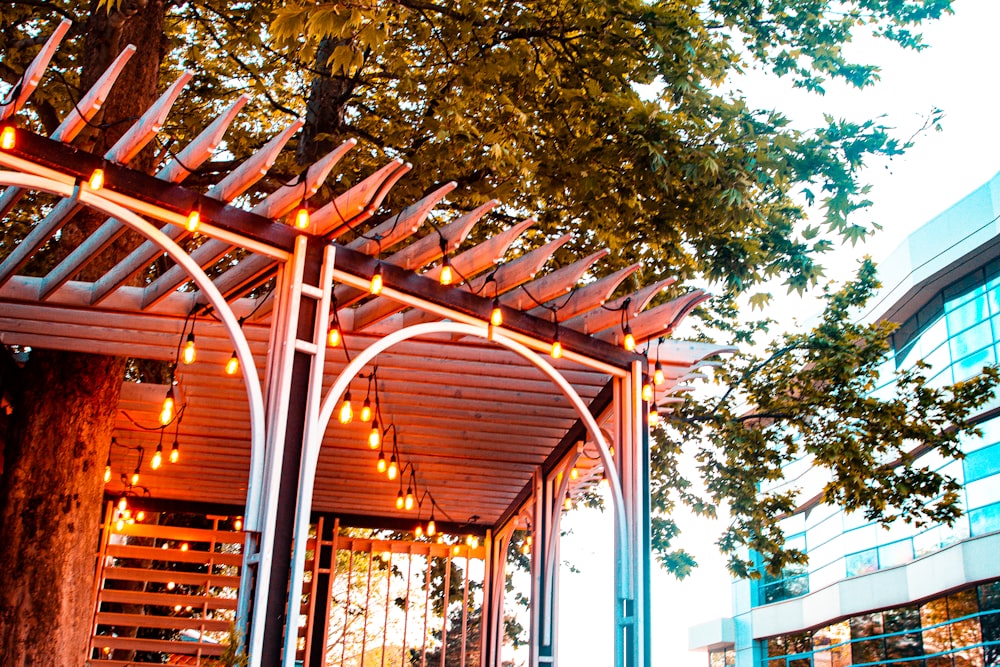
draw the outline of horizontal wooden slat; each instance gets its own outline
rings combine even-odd
[[[236,576],[149,569],[141,568],[106,566],[103,571],[104,579],[113,580],[164,583],[172,582],[185,585],[206,585],[216,587],[238,588],[240,577]]]
[[[242,564],[242,555],[189,550],[185,551],[176,548],[172,549],[116,544],[109,544],[107,550],[108,555],[119,558],[130,558],[147,560],[204,564],[210,561],[216,564],[238,566]]]
[[[188,629],[216,632],[228,632],[232,626],[232,621],[227,619],[215,619],[193,618],[178,616],[155,616],[151,615],[103,612],[98,612],[96,616],[97,624],[119,627],[149,628],[183,630]]]
[[[113,649],[131,650],[189,655],[195,655],[199,653],[208,656],[219,656],[224,652],[225,646],[213,643],[188,641],[177,641],[115,637],[103,635],[94,636],[94,646],[100,648],[109,647]],[[110,664],[110,662],[95,661],[92,664]],[[125,664],[134,664],[134,662]]]
[[[179,605],[183,607],[190,606],[197,609],[204,607],[211,609],[236,609],[237,598],[227,598],[166,593],[152,593],[140,591],[106,589],[101,592],[100,598],[101,602],[110,602],[151,606],[159,606],[174,607]]]

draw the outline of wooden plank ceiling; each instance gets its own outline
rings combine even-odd
[[[154,138],[190,76],[184,74],[104,157],[73,152],[71,142],[99,109],[131,51],[127,49],[48,139],[17,129],[14,144],[0,151],[0,167],[15,172],[85,178],[96,164],[107,170],[106,188],[120,195],[177,241],[207,270],[244,324],[262,378],[266,373],[272,313],[271,292],[279,257],[297,232],[312,234],[362,256],[378,257],[385,267],[423,275],[429,302],[444,289],[484,294],[480,311],[489,312],[495,290],[508,315],[551,340],[555,319],[564,338],[620,361],[623,309],[641,349],[664,366],[666,381],[657,390],[657,401],[668,402],[683,386],[693,368],[722,348],[666,339],[682,318],[707,296],[698,290],[654,307],[647,307],[672,281],[662,281],[623,296],[619,287],[640,268],[636,265],[594,281],[606,250],[551,271],[545,265],[571,234],[528,248],[521,235],[534,224],[530,218],[473,246],[464,242],[496,201],[437,226],[426,224],[431,211],[455,186],[452,182],[397,212],[382,209],[387,192],[411,167],[397,159],[326,203],[310,201],[309,228],[300,232],[290,226],[304,195],[313,196],[355,142],[349,141],[308,168],[296,183],[262,194],[255,186],[302,123],[296,121],[202,195],[186,189],[180,183],[213,155],[246,99],[241,98],[176,155],[162,164],[153,179],[128,170],[128,162]],[[53,348],[173,362],[192,311],[198,359],[176,369],[184,411],[182,421],[160,430],[158,416],[166,386],[125,382],[116,425],[116,441],[146,451],[139,483],[154,498],[243,505],[249,466],[249,413],[243,381],[222,371],[234,348],[222,326],[202,307],[207,301],[151,241],[135,241],[128,255],[90,281],[79,276],[101,252],[125,233],[125,225],[111,218],[70,249],[61,231],[72,226],[81,206],[66,199],[52,202],[0,262],[0,341],[9,346]],[[383,424],[394,424],[401,459],[413,467],[413,477],[392,483],[376,472],[377,452],[368,447],[368,423],[332,424],[326,434],[318,471],[314,508],[319,511],[376,517],[416,517],[395,507],[397,493],[415,482],[418,499],[429,490],[441,519],[492,523],[503,514],[529,481],[533,469],[549,459],[577,417],[553,385],[522,358],[487,341],[435,336],[400,344],[377,358],[377,383],[361,377],[350,387],[356,411],[377,389]],[[440,317],[341,283],[333,289],[347,350],[357,352],[389,332]],[[0,108],[3,127],[13,126],[65,30],[56,33],[26,73],[18,96]],[[586,401],[596,398],[611,378],[606,373],[563,359],[554,362]],[[113,447],[109,493],[118,493],[138,462],[135,450]],[[63,259],[43,272],[30,270],[32,259],[59,235]],[[343,345],[329,350],[326,366],[327,387],[348,362]],[[167,453],[177,438],[179,461],[150,471],[149,462],[159,442]],[[9,186],[0,195],[0,212],[7,219],[28,193]],[[437,283],[445,258],[461,277],[445,289]],[[197,205],[204,226],[194,235],[182,223]],[[420,515],[428,517],[431,502],[425,498]]]

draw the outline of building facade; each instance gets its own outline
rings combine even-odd
[[[908,667],[987,667],[1000,665],[1000,400],[995,400],[977,416],[982,436],[962,439],[963,460],[949,460],[934,452],[925,453],[918,462],[952,476],[963,486],[960,500],[964,515],[953,525],[916,526],[901,522],[885,527],[827,504],[805,507],[782,522],[787,544],[809,554],[808,565],[788,568],[779,576],[733,582],[733,619],[723,619],[690,629],[690,648],[707,650],[711,667],[843,667],[849,665],[904,665]],[[883,286],[865,317],[899,322],[877,392],[891,391],[894,373],[924,360],[932,387],[968,380],[986,365],[1000,363],[1000,174],[908,237],[879,268]],[[823,477],[806,456],[786,467],[783,484],[802,489],[805,498],[821,488]]]

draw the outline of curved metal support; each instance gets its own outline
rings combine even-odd
[[[75,189],[79,202],[117,219],[156,244],[189,274],[218,315],[234,346],[240,365],[250,404],[251,430],[251,455],[244,523],[248,531],[259,531],[260,488],[257,481],[263,478],[264,452],[264,406],[261,385],[250,347],[237,319],[225,299],[202,269],[182,248],[159,229],[132,211],[101,196],[101,192],[84,187],[80,188],[44,177],[8,171],[0,171],[0,185],[44,191],[64,198],[73,197]],[[241,605],[245,598],[241,589]]]
[[[335,409],[353,378],[378,355],[395,345],[409,339],[430,334],[447,333],[490,339],[487,324],[475,325],[457,322],[430,322],[411,326],[395,332],[377,341],[361,352],[344,368],[324,398],[317,422],[310,430],[305,445],[300,467],[291,577],[288,610],[297,608],[302,584],[316,467],[324,434]],[[622,488],[607,442],[595,419],[580,396],[564,377],[545,359],[523,344],[494,331],[492,337],[493,342],[514,352],[534,365],[553,381],[575,409],[597,447],[610,483],[615,514],[616,537],[623,554],[630,554],[624,499]],[[631,579],[626,571],[631,561],[627,557],[622,559],[623,576],[618,578],[618,596],[627,599],[631,594]],[[284,665],[294,665],[295,644],[286,635]]]

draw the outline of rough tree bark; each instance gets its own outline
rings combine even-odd
[[[13,409],[0,478],[0,577],[0,651],[5,667],[67,667],[84,664],[92,619],[91,601],[103,490],[103,476],[126,359],[76,353],[35,349],[11,386]],[[126,1],[110,16],[92,2],[82,59],[84,87],[94,81],[127,42],[139,47],[98,117],[107,130],[85,132],[80,140],[93,152],[103,154],[156,97],[158,69],[164,52],[163,0]],[[84,212],[64,230],[61,245],[72,247],[104,218]],[[92,279],[115,263],[117,252],[110,251],[91,264],[81,278]],[[141,156],[132,165],[148,169],[152,160]]]

